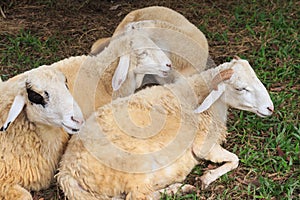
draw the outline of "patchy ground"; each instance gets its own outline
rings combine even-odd
[[[22,30],[29,30],[31,34],[36,35],[41,39],[45,41],[50,37],[54,37],[58,39],[60,44],[55,56],[59,58],[64,58],[73,55],[79,55],[88,53],[92,43],[101,37],[109,37],[118,24],[126,14],[132,10],[152,5],[160,5],[169,7],[181,13],[194,24],[199,27],[206,27],[203,32],[211,32],[225,30],[226,26],[219,24],[218,20],[230,20],[231,17],[225,7],[235,3],[227,1],[227,5],[223,5],[222,1],[218,2],[204,1],[199,2],[190,0],[186,1],[153,1],[149,2],[133,1],[85,1],[81,0],[73,1],[69,0],[63,1],[56,1],[52,0],[46,1],[11,1],[5,0],[0,4],[2,9],[0,21],[0,32],[2,36],[6,34],[17,34]],[[226,48],[226,44],[209,40],[212,54],[215,60],[225,61],[223,59],[248,49],[245,45],[240,48],[230,48],[233,43]],[[219,15],[216,19],[211,16],[209,20],[201,16],[212,15],[217,11],[221,11],[225,13],[221,19]],[[5,38],[0,38],[2,44],[7,42]]]
[[[144,1],[132,0],[128,1],[120,0],[113,1],[79,0],[26,0],[22,1],[12,0],[1,0],[0,5],[0,75],[5,79],[34,67],[31,63],[38,65],[45,64],[50,64],[56,61],[70,56],[87,54],[93,42],[102,37],[109,37],[118,24],[127,13],[135,9],[153,5],[160,5],[169,7],[181,13],[204,32],[208,39],[210,47],[210,53],[214,61],[218,64],[223,62],[234,55],[240,55],[258,63],[267,61],[255,59],[274,59],[267,53],[279,51],[283,44],[274,42],[267,48],[265,44],[271,41],[280,40],[275,33],[265,33],[269,30],[268,23],[262,23],[258,20],[265,20],[263,15],[255,16],[256,11],[262,10],[263,5],[266,13],[272,13],[287,5],[271,2],[255,6],[247,4],[248,8],[240,8],[240,2],[233,0],[225,1],[219,0],[215,1],[205,0],[162,0]],[[198,195],[199,199],[218,199],[222,198],[221,192],[233,199],[253,199],[254,194],[247,193],[247,187],[253,190],[251,184],[258,188],[262,183],[258,180],[259,176],[266,176],[271,180],[278,183],[274,188],[274,194],[281,183],[285,183],[294,174],[299,177],[299,171],[296,166],[292,166],[288,172],[283,175],[275,170],[274,173],[256,171],[242,165],[227,177],[230,185],[219,183],[213,185],[202,195]],[[275,94],[280,94],[286,87],[299,92],[299,77],[293,80],[292,75],[287,75],[290,79],[282,81],[275,78],[273,82],[270,73],[264,77]],[[44,191],[33,193],[34,200],[64,199],[63,194],[54,182],[52,187]],[[269,132],[265,131],[258,136],[244,140],[245,136],[237,135],[246,143],[257,142],[261,145],[252,144],[251,148],[260,150],[264,149],[263,138],[270,138]],[[300,59],[292,56],[284,55],[284,60],[279,56],[272,62],[274,68],[269,68],[270,72],[278,72],[275,68],[290,63],[294,63]],[[299,2],[291,0],[292,8],[285,16],[289,22],[296,17],[297,10],[300,6]],[[198,174],[197,169],[186,181],[199,187]],[[237,149],[239,138],[232,142],[228,142],[225,146],[240,153],[242,150]],[[279,148],[268,151],[271,155],[286,154]],[[293,48],[297,48],[297,40],[285,41]],[[14,51],[9,50],[18,46],[20,54],[16,55]],[[289,96],[291,102],[286,102],[289,106],[296,99],[293,95]],[[291,117],[292,123],[300,117],[295,113],[295,117]],[[236,192],[235,187],[243,188],[244,192]],[[266,55],[261,51],[262,47],[266,47]],[[236,113],[229,117],[234,118],[239,117]],[[262,192],[254,189],[259,197]],[[25,45],[24,41],[31,41],[29,45]],[[275,133],[277,129],[268,128]],[[209,164],[208,169],[215,166]],[[246,19],[247,12],[251,13]],[[237,121],[234,125],[243,122]],[[292,139],[294,144],[298,141]],[[278,114],[278,119],[283,116]],[[248,23],[245,29],[244,23]],[[282,195],[288,195],[284,191]],[[247,161],[243,161],[245,166]],[[291,79],[293,83],[289,83]]]

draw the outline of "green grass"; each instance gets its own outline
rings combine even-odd
[[[0,56],[1,66],[6,66],[7,74],[2,74],[1,77],[5,81],[7,78],[20,73],[26,70],[34,68],[46,64],[50,64],[60,59],[52,55],[58,51],[59,46],[59,42],[56,37],[43,38],[33,34],[29,31],[21,30],[17,35],[4,34],[2,42],[0,44]]]
[[[232,110],[228,123],[228,127],[230,134],[225,145],[226,149],[237,154],[240,159],[239,167],[216,181],[206,190],[200,190],[192,194],[182,195],[178,194],[171,196],[165,195],[162,199],[168,200],[175,199],[262,199],[279,200],[300,199],[300,126],[299,121],[300,105],[300,83],[299,22],[300,4],[295,1],[263,1],[228,1],[226,5],[223,1],[214,1],[204,5],[196,3],[186,6],[190,9],[202,9],[207,10],[206,14],[200,16],[202,23],[197,25],[206,35],[210,44],[210,52],[218,63],[231,59],[237,53],[240,57],[248,59],[260,79],[266,86],[274,103],[275,109],[274,116],[267,118],[260,118],[253,114],[241,111]],[[37,67],[43,64],[50,64],[62,58],[58,53],[63,39],[53,36],[45,38],[26,30],[20,30],[18,35],[1,34],[0,53],[0,65],[7,67],[2,70],[1,77],[5,79],[28,69]],[[200,176],[208,163],[196,166],[191,175]],[[72,38],[63,38],[68,41]]]
[[[295,16],[300,10],[295,5],[295,1],[276,1],[272,3],[267,1],[256,1],[256,3],[239,2],[234,6],[227,7],[227,12],[232,14],[224,18],[221,12],[216,12],[212,15],[207,15],[205,20],[206,24],[198,26],[213,44],[224,45],[232,45],[238,52],[240,43],[249,48],[238,55],[249,60],[261,80],[270,91],[270,95],[275,105],[275,114],[271,117],[263,119],[253,114],[241,111],[231,111],[234,117],[230,118],[228,124],[230,135],[228,139],[228,149],[237,154],[240,159],[240,165],[238,171],[242,171],[242,174],[238,174],[233,171],[222,177],[211,186],[211,190],[201,192],[198,199],[300,199],[300,153],[299,149],[300,139],[300,126],[299,121],[300,105],[300,87],[299,82],[300,78],[299,29],[300,25]],[[215,28],[213,33],[208,26],[217,19],[222,21],[222,27]],[[174,197],[173,199],[195,199],[198,195],[191,196]],[[213,190],[221,185],[226,187],[216,194]],[[195,168],[193,174],[201,174],[201,166]],[[241,185],[236,177],[247,182]],[[168,196],[163,199],[170,199]],[[232,58],[227,56],[227,60]],[[231,43],[233,41],[235,48]]]

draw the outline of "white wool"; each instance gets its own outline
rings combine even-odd
[[[0,197],[6,199],[15,199],[19,200],[28,199],[32,199],[29,190],[40,190],[49,186],[68,139],[68,135],[65,131],[71,134],[77,133],[83,124],[83,117],[80,109],[68,90],[66,86],[64,75],[59,71],[47,66],[42,66],[18,75],[2,83],[0,89],[0,122],[1,126],[0,143],[0,155],[1,159],[0,166]]]

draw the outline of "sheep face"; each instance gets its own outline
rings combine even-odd
[[[78,132],[83,123],[83,116],[79,107],[68,90],[66,83],[66,79],[63,74],[53,69],[40,67],[40,68],[26,72],[24,78],[20,83],[20,94],[16,96],[10,109],[8,117],[2,129],[6,130],[8,127],[20,113],[24,110],[29,121],[33,122],[37,124],[41,124],[58,127],[62,127],[67,132],[71,134]]]
[[[112,87],[114,91],[117,91],[122,85],[125,81],[130,70],[132,70],[136,77],[136,89],[141,85],[141,81],[145,74],[152,74],[157,75],[161,77],[167,77],[171,68],[171,62],[167,55],[149,38],[144,36],[136,33],[128,36],[130,37],[129,41],[130,51],[120,56],[119,63],[116,69],[112,79]]]
[[[152,74],[157,75],[161,77],[167,77],[169,74],[170,69],[171,71],[171,62],[167,56],[162,50],[158,49],[139,49],[141,50],[136,50],[136,52],[138,64],[134,71],[135,74]]]
[[[274,109],[272,101],[265,87],[257,77],[254,71],[251,67],[248,61],[240,59],[233,59],[230,64],[232,64],[233,74],[229,80],[224,81],[225,85],[224,93],[221,97],[222,101],[230,106],[235,108],[252,112],[256,114],[261,117],[265,117],[271,115]]]
[[[139,74],[153,74],[157,75],[161,77],[166,77],[171,68],[171,61],[168,57],[150,38],[141,35],[136,35],[134,39],[132,40],[130,44],[132,49],[134,53],[132,54],[136,56],[137,64],[136,68],[134,69],[134,73]]]

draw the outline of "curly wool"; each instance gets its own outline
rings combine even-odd
[[[68,134],[59,128],[47,126],[38,126],[34,123],[28,120],[25,111],[22,111],[16,119],[5,132],[0,132],[0,198],[11,199],[31,199],[31,196],[29,192],[25,190],[40,190],[49,187],[50,183],[54,176],[54,173],[57,168],[58,163],[65,148],[68,138]],[[15,96],[21,91],[18,81],[22,78],[23,74],[11,78],[0,86],[0,124],[3,124],[7,116]]]

